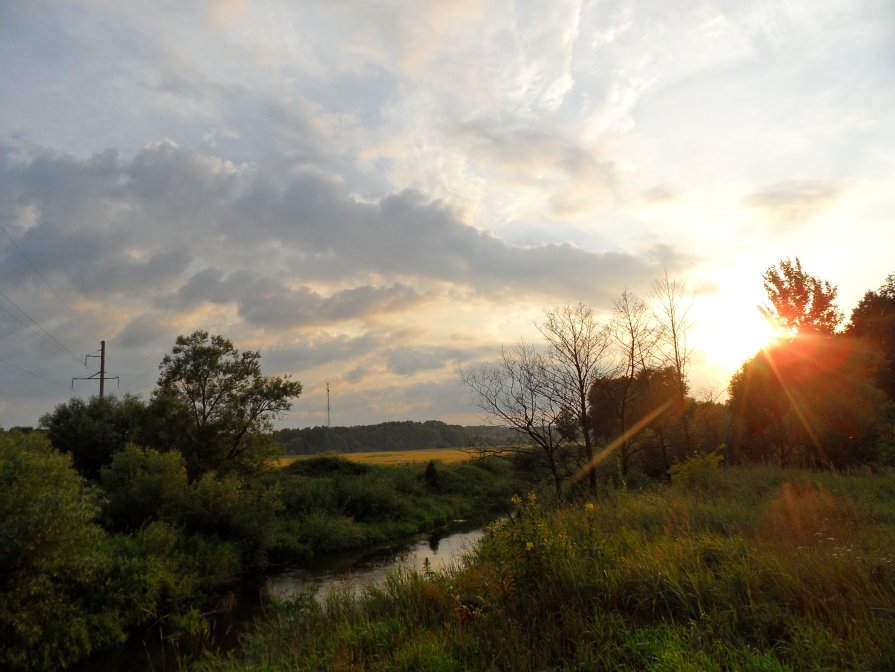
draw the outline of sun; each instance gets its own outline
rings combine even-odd
[[[693,344],[695,350],[701,351],[708,363],[725,370],[733,372],[759,351],[772,345],[784,336],[783,332],[764,317],[757,307],[757,302],[722,300],[712,302],[701,315]]]

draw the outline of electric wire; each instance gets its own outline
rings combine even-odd
[[[0,357],[0,362],[17,370],[26,374],[30,375],[43,381],[68,390],[68,387],[57,381],[49,379],[38,373],[20,366],[3,357]]]
[[[51,334],[6,294],[0,289],[0,295],[4,298],[37,327],[50,341],[58,349],[64,353],[67,353],[73,359],[80,364],[86,367],[85,363],[63,344]]]
[[[24,327],[28,329],[28,324],[22,320],[19,316],[12,312],[8,309],[2,304],[0,304],[0,309],[7,315]]]
[[[40,270],[9,233],[2,223],[0,223],[0,228],[10,242],[22,256],[55,296],[75,319],[84,330],[94,339],[99,340],[98,336],[82,321],[80,317],[71,307],[59,294]]]

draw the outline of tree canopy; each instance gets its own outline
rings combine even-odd
[[[762,314],[769,320],[780,328],[795,334],[807,335],[812,334],[828,336],[833,334],[843,319],[843,315],[836,305],[837,288],[827,281],[823,281],[805,272],[798,257],[793,261],[787,258],[768,268],[763,276],[764,284],[770,303],[760,307]]]
[[[191,335],[178,337],[172,350],[161,362],[156,397],[176,400],[190,417],[189,443],[182,450],[192,477],[210,470],[240,470],[257,468],[274,448],[272,442],[261,435],[271,429],[272,418],[290,409],[293,401],[302,391],[301,383],[290,380],[288,376],[263,376],[261,372],[260,352],[248,350],[241,353],[228,339],[218,335],[211,336],[205,331],[195,331]]]

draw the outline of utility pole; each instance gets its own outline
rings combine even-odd
[[[331,423],[330,406],[330,385],[328,381],[326,383],[326,416],[327,420],[326,421],[327,427],[330,427]]]
[[[104,396],[104,387],[106,379],[119,381],[120,387],[120,380],[118,376],[110,377],[106,376],[105,362],[106,348],[106,343],[103,339],[100,344],[100,350],[96,353],[85,355],[85,365],[86,367],[88,358],[100,358],[100,370],[96,373],[87,377],[76,377],[72,378],[72,388],[74,391],[74,380],[99,380],[99,397],[101,400]]]

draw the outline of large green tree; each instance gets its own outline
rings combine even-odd
[[[241,352],[230,341],[219,335],[210,336],[207,331],[197,331],[188,336],[178,336],[171,353],[162,359],[155,397],[157,401],[164,399],[185,411],[189,417],[188,437],[180,448],[184,455],[191,477],[195,478],[207,471],[244,472],[255,470],[277,450],[267,434],[271,428],[273,418],[291,408],[292,400],[301,394],[302,385],[286,376],[262,376],[260,352],[250,350]]]
[[[61,404],[39,419],[55,449],[72,455],[74,465],[78,472],[90,479],[98,479],[101,468],[111,461],[113,453],[124,448],[126,442],[137,440],[135,436],[143,422],[146,407],[138,397],[126,394],[124,398],[92,396],[87,402],[77,398]]]
[[[787,258],[768,268],[763,276],[764,284],[770,303],[759,308],[767,319],[782,329],[789,331],[793,334],[831,336],[843,320],[843,315],[836,305],[837,288],[827,281],[823,281],[805,272],[798,257],[793,260]]]

